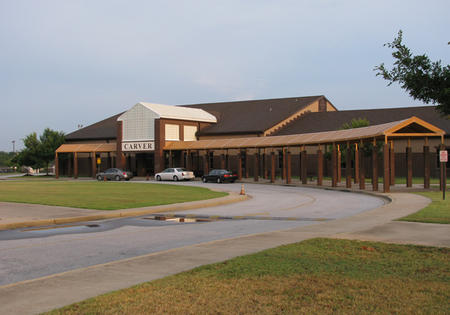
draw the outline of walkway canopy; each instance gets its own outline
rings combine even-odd
[[[73,153],[77,152],[79,153],[83,153],[98,152],[96,153],[105,152],[115,152],[116,150],[116,143],[94,143],[92,144],[64,144],[59,147],[56,151],[56,153]]]
[[[446,134],[444,131],[414,116],[408,119],[373,126],[342,130],[313,133],[281,136],[257,137],[222,139],[217,139],[193,141],[187,141],[167,142],[163,150],[199,150],[222,149],[259,148],[278,147],[285,147],[303,145],[313,145],[333,143],[355,142],[363,140],[371,140],[375,139],[387,142],[388,139],[398,138],[419,137],[442,137]]]

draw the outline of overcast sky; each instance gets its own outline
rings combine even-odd
[[[0,150],[12,152],[12,141],[16,140],[16,149],[22,147],[22,139],[31,132],[41,133],[46,127],[68,133],[77,129],[78,124],[88,125],[128,109],[139,101],[167,104],[179,104],[316,95],[325,95],[339,110],[392,107],[418,106],[423,104],[410,98],[398,85],[386,86],[386,81],[374,75],[373,67],[383,62],[392,63],[391,51],[382,44],[392,41],[400,28],[404,31],[404,43],[416,54],[426,53],[434,60],[441,59],[444,64],[449,64],[450,0],[365,1],[361,0],[341,1],[310,0],[284,1],[244,0],[238,1],[173,1],[27,0],[0,0],[0,101],[1,107]]]

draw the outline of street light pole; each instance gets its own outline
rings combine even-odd
[[[13,153],[15,153],[15,140],[12,140],[13,148]]]

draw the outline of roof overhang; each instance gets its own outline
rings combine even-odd
[[[73,153],[78,152],[76,153],[98,152],[113,152],[117,150],[117,148],[116,143],[95,143],[93,144],[64,144],[59,147],[56,151],[56,153]]]
[[[385,141],[389,138],[441,137],[445,135],[444,131],[414,116],[404,120],[377,125],[359,128],[324,132],[278,136],[220,139],[216,139],[193,141],[186,141],[168,142],[163,150],[190,150],[213,149],[228,149],[251,148],[284,147],[300,145],[314,145],[332,143],[339,143],[352,142],[376,139],[381,139]]]

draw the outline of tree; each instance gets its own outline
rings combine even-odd
[[[46,166],[48,175],[48,165],[54,158],[55,151],[60,145],[64,143],[64,133],[55,131],[48,128],[46,128],[38,140],[37,134],[34,132],[25,137],[23,141],[25,147],[12,161],[22,166],[30,166],[34,168],[39,168]]]
[[[341,126],[340,130],[347,129],[351,129],[355,128],[366,127],[370,125],[370,121],[365,118],[359,118],[355,119],[354,117],[349,123],[345,123]]]
[[[433,62],[425,54],[421,55],[413,56],[409,48],[402,43],[402,31],[400,30],[397,37],[390,43],[384,45],[394,50],[392,54],[395,61],[392,69],[388,70],[383,62],[373,70],[377,71],[377,76],[382,76],[385,80],[389,81],[388,86],[397,81],[402,88],[406,90],[414,99],[420,100],[427,104],[431,103],[437,105],[437,109],[444,115],[450,115],[450,65],[442,66],[440,60]]]

